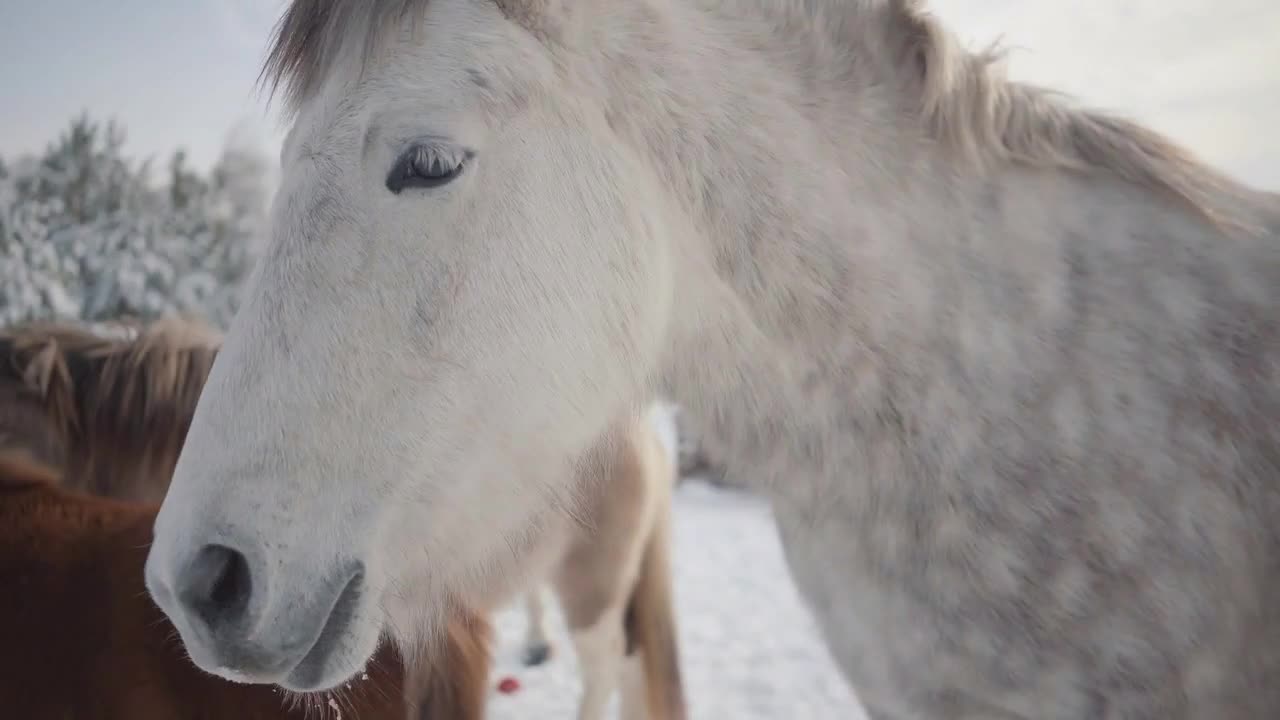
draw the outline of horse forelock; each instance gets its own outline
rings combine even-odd
[[[331,69],[337,57],[354,42],[362,62],[366,62],[377,49],[394,22],[422,13],[431,0],[292,0],[275,26],[267,56],[260,73],[259,82],[266,85],[272,95],[283,86],[287,112],[295,113],[298,105],[313,93]]]
[[[1131,121],[1070,106],[1051,91],[1008,80],[1003,69],[1004,52],[997,45],[976,53],[960,47],[954,36],[925,9],[925,0],[890,0],[879,3],[806,3],[790,9],[812,15],[848,13],[847,22],[829,24],[853,32],[854,56],[880,49],[915,78],[907,90],[916,94],[917,108],[929,133],[964,159],[984,166],[1007,161],[1086,172],[1103,172],[1170,195],[1221,228],[1257,231],[1222,200],[1233,183],[1164,137]],[[354,49],[365,63],[398,21],[421,15],[431,0],[293,0],[279,19],[259,78],[274,94],[282,85],[289,113],[314,92],[342,52]],[[502,0],[497,3],[505,14],[527,24],[529,15],[548,12],[557,5],[537,0]],[[865,22],[869,7],[887,22]],[[848,55],[831,55],[829,62],[849,62]]]

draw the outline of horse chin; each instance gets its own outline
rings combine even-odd
[[[362,577],[355,577],[344,589],[312,645],[298,662],[279,683],[281,687],[294,692],[307,693],[331,690],[341,686],[365,670],[367,664],[376,651],[382,634],[382,626],[368,610],[370,594],[362,591]]]
[[[363,622],[355,617],[343,622],[332,616],[322,633],[322,638],[278,684],[284,689],[298,693],[318,693],[338,689],[366,671],[368,663],[378,649],[381,636],[381,628],[377,623]]]

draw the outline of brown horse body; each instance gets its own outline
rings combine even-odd
[[[0,334],[0,584],[8,590],[0,602],[0,717],[34,720],[73,718],[191,718],[217,720],[294,717],[482,720],[484,713],[490,657],[491,628],[483,616],[461,612],[446,628],[441,645],[418,649],[407,674],[395,650],[383,647],[364,676],[330,698],[301,697],[274,688],[235,684],[200,671],[189,661],[176,633],[144,590],[143,568],[157,506],[162,499],[220,338],[210,329],[184,321],[166,319],[125,338],[108,338],[69,325],[34,325]]]
[[[5,639],[0,661],[0,716],[28,720],[96,719],[105,720],[200,720],[337,717],[400,720],[410,716],[402,688],[403,671],[397,654],[388,645],[372,660],[366,678],[330,698],[291,696],[273,687],[231,683],[203,672],[189,661],[175,631],[144,590],[142,571],[157,506],[95,497],[61,488],[53,471],[12,456],[0,458],[0,573],[6,589],[0,596],[0,637]]]

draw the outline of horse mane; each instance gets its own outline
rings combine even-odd
[[[221,336],[211,328],[193,320],[170,318],[143,327],[123,325],[124,337],[110,337],[83,326],[59,323],[35,323],[0,332],[0,356],[7,362],[0,370],[32,397],[59,435],[70,477],[90,478],[99,486],[90,489],[109,495],[130,495],[124,488],[111,487],[116,481],[141,483],[144,468],[153,470],[165,486],[219,345]]]
[[[268,85],[272,96],[283,84],[287,113],[294,113],[301,102],[313,94],[350,37],[361,37],[361,51],[364,61],[377,50],[379,40],[393,23],[425,8],[429,0],[292,0],[275,27],[269,50],[258,79],[259,83]]]
[[[977,53],[961,47],[956,38],[924,8],[925,0],[828,0],[824,2],[782,3],[783,13],[805,13],[802,22],[785,24],[818,32],[835,27],[848,52],[830,55],[833,62],[846,62],[876,47],[886,49],[899,77],[907,70],[906,92],[913,94],[926,131],[941,144],[981,168],[1011,162],[1036,167],[1108,173],[1126,181],[1167,194],[1222,229],[1256,230],[1222,204],[1234,183],[1158,133],[1126,119],[1070,106],[1050,90],[1008,80],[1003,69],[1004,52],[996,45]],[[359,37],[366,62],[391,23],[416,12],[419,16],[430,0],[293,0],[279,21],[259,81],[267,81],[273,94],[283,83],[289,113],[315,91],[349,37]],[[517,11],[523,2],[540,11],[546,5],[529,0],[508,0],[498,3],[509,16],[528,15],[536,10]],[[877,12],[882,22],[868,22],[868,12]]]
[[[144,327],[123,325],[124,336],[111,337],[78,325],[59,323],[31,323],[0,333],[0,349],[7,354],[11,369],[47,402],[54,419],[67,434],[95,426],[102,427],[135,421],[150,425],[149,418],[165,406],[193,407],[221,339],[214,330],[194,321],[167,318]]]
[[[38,459],[27,448],[0,448],[0,488],[28,487],[38,485],[56,485],[59,481],[59,474],[53,467]]]
[[[916,74],[916,92],[924,125],[935,139],[973,163],[984,167],[1011,162],[1037,167],[1108,173],[1134,184],[1168,194],[1208,221],[1222,228],[1250,229],[1217,200],[1235,184],[1165,137],[1130,120],[1072,106],[1064,101],[1061,93],[1007,79],[1003,62],[1006,53],[997,44],[977,53],[962,48],[954,35],[924,9],[925,0],[889,0],[885,8],[891,47],[896,46],[895,60]],[[857,12],[859,3],[848,3],[849,12]]]

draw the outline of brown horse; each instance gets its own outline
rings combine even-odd
[[[221,339],[219,332],[197,321],[174,318],[143,326],[122,323],[119,334],[105,335],[74,324],[38,323],[17,327],[0,334],[0,445],[27,448],[42,460],[66,469],[65,480],[93,494],[120,499],[162,501],[196,404]]]
[[[186,659],[172,629],[142,590],[142,569],[156,505],[163,497],[219,340],[217,333],[193,321],[165,320],[147,327],[129,328],[119,337],[107,337],[73,325],[29,325],[0,334],[0,444],[7,480],[0,509],[4,547],[0,578],[27,578],[32,587],[6,597],[4,622],[26,618],[14,626],[27,634],[6,645],[3,665],[22,665],[21,672],[5,675],[4,687],[25,688],[8,680],[28,675],[25,654],[66,669],[48,676],[84,689],[61,702],[97,717],[280,717],[286,696],[279,690],[268,696],[200,672]],[[447,628],[441,646],[416,648],[407,678],[397,655],[386,649],[369,672],[378,691],[371,695],[354,682],[349,696],[333,697],[333,708],[347,716],[478,720],[483,717],[489,668],[491,628],[482,616],[460,612]],[[140,689],[100,687],[103,682],[116,683],[115,663],[127,663],[120,671],[137,675]],[[21,717],[51,717],[52,707],[2,704],[11,701],[0,692],[0,707],[42,709],[45,714],[22,713]],[[179,700],[199,709],[175,714],[166,709]],[[97,676],[93,663],[110,660],[112,670]],[[76,624],[63,624],[61,614],[83,619]],[[25,614],[6,606],[12,602],[26,609]],[[122,656],[116,646],[134,648]]]
[[[249,720],[286,717],[317,717],[315,710],[327,710],[330,717],[405,720],[409,712],[403,692],[401,662],[389,645],[381,649],[362,680],[332,696],[298,697],[268,686],[236,684],[205,673],[190,662],[174,630],[144,591],[142,571],[157,505],[100,498],[62,487],[57,472],[22,451],[0,451],[0,573],[6,589],[0,596],[0,678],[0,716],[27,719],[95,718],[129,720],[192,718]]]

